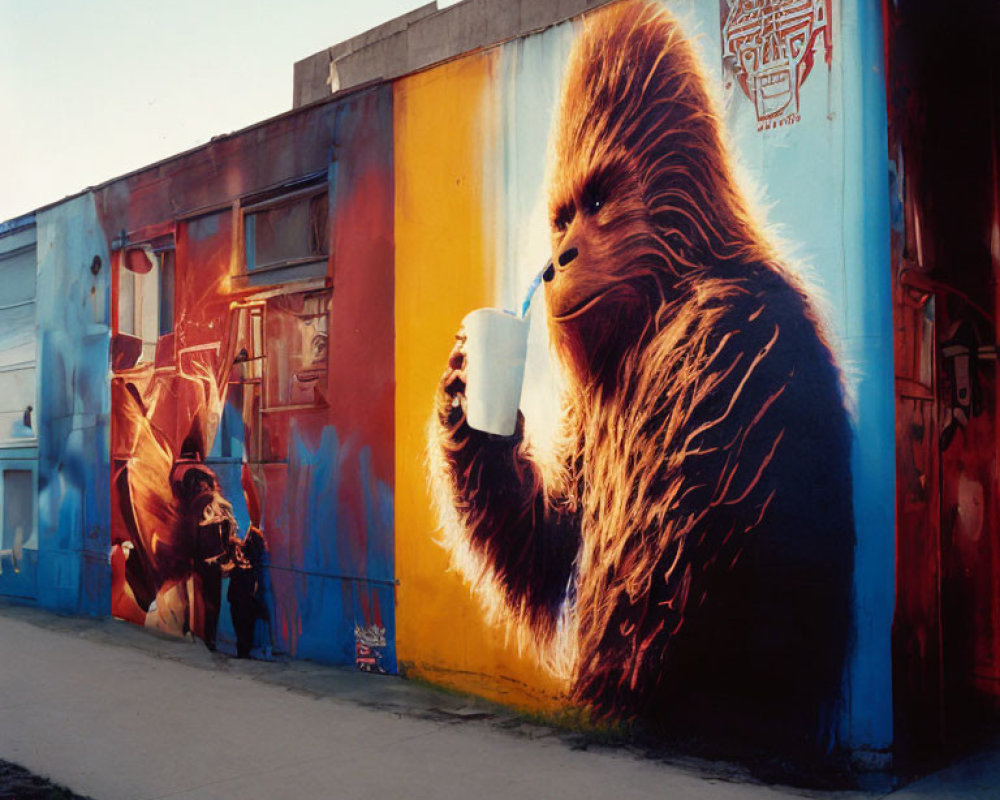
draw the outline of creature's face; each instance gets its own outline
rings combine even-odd
[[[667,305],[700,273],[733,253],[745,258],[756,246],[742,202],[730,181],[716,118],[700,77],[698,62],[687,43],[657,3],[616,4],[616,10],[590,20],[567,65],[559,114],[553,128],[553,161],[549,203],[553,264],[546,290],[550,334],[563,362],[581,383],[609,386],[628,351],[640,348]]]
[[[655,269],[649,257],[655,232],[638,178],[626,158],[586,159],[573,153],[561,153],[559,174],[550,191],[550,226],[553,268],[549,272],[545,291],[550,331],[554,342],[572,376],[585,384],[603,376],[633,340],[632,330],[647,302],[650,285],[648,279]]]
[[[582,169],[573,169],[569,159],[564,158],[565,172],[563,178],[554,186],[550,203],[550,215],[553,273],[546,290],[547,305],[551,322],[567,326],[588,317],[607,314],[613,306],[626,301],[633,292],[632,279],[642,272],[640,244],[648,238],[650,227],[647,210],[637,182],[624,162],[593,163]]]

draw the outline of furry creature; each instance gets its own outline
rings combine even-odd
[[[168,395],[162,386],[148,391],[153,404],[147,405],[137,384],[148,369],[135,370],[132,382],[120,376],[112,380],[116,434],[129,456],[114,472],[113,481],[124,534],[112,551],[112,612],[119,617],[180,637],[190,632],[215,650],[223,577],[231,578],[228,595],[239,657],[250,656],[256,619],[266,618],[266,604],[261,601],[263,573],[266,565],[266,543],[259,529],[259,504],[248,470],[244,469],[244,491],[254,524],[241,540],[232,505],[224,496],[215,472],[205,464],[224,399],[214,373],[203,367],[199,377],[180,376],[170,387],[190,401],[193,407],[189,432],[178,448],[154,423],[156,399]]]
[[[516,629],[542,662],[565,669],[570,697],[600,718],[637,719],[659,728],[767,739],[779,746],[816,748],[828,740],[848,646],[854,538],[850,469],[850,430],[838,370],[810,301],[755,223],[733,178],[716,115],[693,51],[670,16],[655,5],[636,2],[615,5],[590,17],[570,57],[554,134],[555,160],[550,196],[553,264],[545,278],[549,334],[570,382],[564,412],[564,444],[557,464],[538,464],[520,423],[514,437],[496,437],[469,428],[463,413],[465,358],[461,333],[440,384],[430,445],[434,490],[445,524],[444,543],[493,616]]]

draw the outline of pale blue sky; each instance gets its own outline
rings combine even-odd
[[[424,0],[111,0],[0,0],[0,222],[108,179],[292,108],[293,62],[420,6]],[[455,0],[438,0],[439,7],[451,6]]]

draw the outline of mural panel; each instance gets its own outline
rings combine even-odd
[[[161,169],[160,181],[141,174],[103,193],[104,228],[114,243],[113,430],[113,614],[175,636],[191,635],[234,655],[270,658],[280,654],[353,664],[366,671],[395,672],[391,384],[392,293],[380,276],[391,271],[391,93],[385,88],[259,126],[260,130],[233,136]]]
[[[69,613],[105,615],[109,607],[108,541],[110,536],[109,503],[109,430],[110,394],[108,382],[110,263],[108,241],[100,225],[94,194],[88,193],[37,213],[38,253],[38,287],[37,306],[39,393],[38,428],[38,603]]]
[[[492,670],[486,693],[529,706],[570,708],[596,722],[635,722],[648,730],[757,741],[788,750],[823,751],[841,735],[853,653],[856,527],[850,368],[839,354],[847,340],[843,253],[824,249],[839,236],[834,220],[817,221],[819,257],[809,272],[768,226],[742,172],[715,99],[720,83],[675,17],[658,3],[624,2],[478,58],[397,84],[397,290],[397,413],[400,484],[408,493],[397,542],[407,547],[400,597],[400,625],[447,630],[429,642],[401,638],[401,656],[416,671],[467,689]],[[444,81],[461,88],[475,119],[449,123],[432,178],[415,159],[432,124],[424,117]],[[447,607],[407,608],[411,582],[457,599]],[[428,198],[455,185],[469,195],[454,219]],[[423,493],[401,476],[424,447],[431,483]],[[813,187],[784,178],[785,162],[772,189],[792,205]],[[677,3],[690,29],[719,27],[721,20]],[[447,245],[430,235],[446,218],[452,222]],[[759,137],[785,132],[754,126]]]

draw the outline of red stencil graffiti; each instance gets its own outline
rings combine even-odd
[[[732,71],[743,92],[755,105],[759,131],[799,122],[799,91],[812,69],[815,57],[821,46],[826,64],[830,66],[832,55],[832,39],[830,26],[831,0],[720,0],[722,25],[723,60]]]

